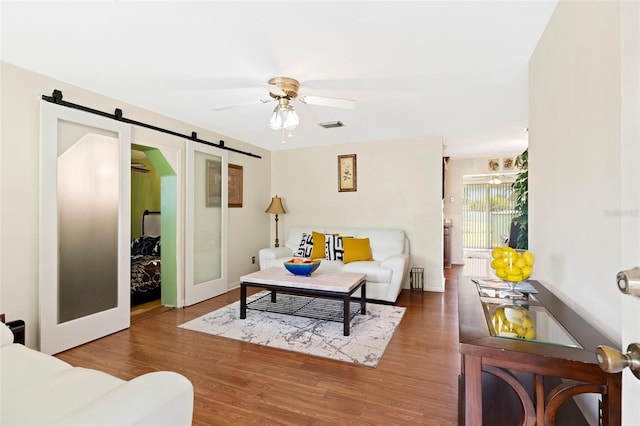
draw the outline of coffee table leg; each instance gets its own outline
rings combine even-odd
[[[360,303],[361,307],[361,314],[364,315],[366,314],[366,281],[365,281],[362,286],[361,289],[361,299]]]
[[[271,290],[271,303],[276,303],[276,292],[275,290]]]
[[[240,319],[245,319],[246,317],[247,304],[246,299],[247,294],[246,285],[243,283],[241,283],[241,287],[240,306]]]
[[[344,299],[343,305],[344,309],[343,316],[343,332],[344,336],[349,336],[350,334],[350,297],[348,294]]]

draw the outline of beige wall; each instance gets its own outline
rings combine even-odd
[[[418,138],[310,148],[306,149],[280,151],[272,153],[272,194],[282,197],[287,214],[280,216],[279,228],[281,241],[291,226],[319,226],[392,227],[404,229],[409,237],[411,248],[411,266],[425,267],[425,289],[435,291],[443,291],[442,264],[442,218],[441,185],[442,138],[434,136]],[[338,192],[337,169],[337,155],[357,154],[357,192]],[[274,227],[272,218],[271,229],[273,235]],[[268,200],[264,200],[264,209],[268,204]]]
[[[620,205],[620,89],[619,2],[560,2],[532,57],[530,64],[530,126],[529,130],[530,246],[537,257],[536,277],[544,281],[571,306],[614,339],[620,340],[620,294],[612,283],[620,266],[620,217],[615,214]]]
[[[623,348],[621,340],[626,331],[627,341],[640,339],[640,300],[624,296],[616,289],[615,276],[619,270],[640,265],[640,213],[637,164],[640,159],[638,146],[639,52],[638,24],[640,20],[640,9],[636,2],[582,2],[560,1],[530,61],[529,179],[530,191],[530,248],[537,255],[535,275],[577,312]],[[639,417],[640,385],[626,371],[623,380],[623,424],[635,424]],[[597,423],[596,402],[586,412]]]
[[[196,131],[201,139],[213,141],[224,140],[227,146],[261,155],[262,160],[229,151],[229,162],[244,166],[244,208],[229,209],[229,263],[228,278],[230,286],[236,285],[241,275],[258,269],[258,264],[251,264],[251,256],[256,256],[259,249],[269,243],[269,216],[264,214],[264,200],[269,199],[271,154],[266,150],[138,108],[5,63],[0,62],[1,87],[0,120],[1,125],[0,178],[0,311],[6,314],[7,320],[24,319],[27,325],[27,343],[33,347],[37,341],[38,305],[38,272],[39,132],[39,108],[41,95],[50,95],[54,89],[62,90],[65,100],[109,112],[121,107],[125,117],[167,128],[185,134]],[[133,144],[154,144],[170,147],[184,147],[185,139],[134,126],[132,130]]]

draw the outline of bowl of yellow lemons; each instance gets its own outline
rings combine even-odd
[[[510,282],[515,283],[527,280],[532,275],[535,258],[533,254],[529,251],[517,250],[507,246],[503,247],[498,247],[492,250],[492,257],[491,266],[498,278]]]

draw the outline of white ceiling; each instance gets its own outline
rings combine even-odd
[[[463,158],[524,150],[526,146],[528,61],[555,7],[556,1],[324,1],[76,2],[1,2],[1,59],[5,61],[108,96],[271,150],[432,135],[443,135],[446,155]],[[260,85],[276,75],[296,78],[302,83],[301,94],[352,99],[358,102],[355,111],[293,103],[302,122],[283,145],[281,133],[266,126],[275,103],[247,105],[216,111],[222,107],[268,98],[268,89]],[[324,130],[317,123],[340,120],[346,127]]]

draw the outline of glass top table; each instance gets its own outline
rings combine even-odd
[[[498,280],[473,279],[479,293],[486,320],[492,336],[508,339],[518,339],[569,347],[584,349],[576,340],[545,307],[540,304],[536,297],[537,290],[525,282],[521,287],[522,297],[504,297]],[[504,283],[505,288],[509,285]]]
[[[521,339],[556,345],[572,347],[584,349],[559,322],[542,306],[523,304],[513,304],[505,299],[502,303],[482,298],[482,303],[490,331],[492,336],[510,339]]]
[[[606,373],[599,366],[595,352],[599,345],[616,345],[594,328],[541,283],[533,279],[516,287],[522,294],[515,298],[506,296],[509,285],[493,278],[462,276],[458,284],[458,324],[461,361],[460,424],[471,426],[481,424],[517,424],[524,419],[546,425],[548,419],[572,418],[580,411],[571,404],[571,396],[583,393],[596,393],[601,400],[602,425],[621,425],[621,374]],[[518,401],[503,404],[503,398],[497,395],[512,397],[516,394]],[[485,286],[479,285],[479,281],[486,281]]]

